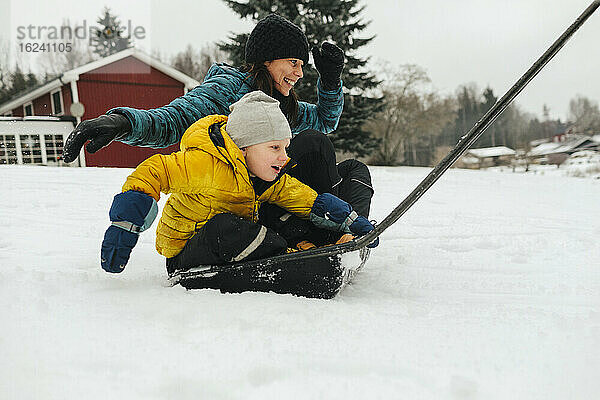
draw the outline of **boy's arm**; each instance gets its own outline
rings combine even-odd
[[[173,165],[177,166],[177,162],[169,162],[170,158],[178,158],[176,153],[169,155],[165,155],[157,154],[152,156],[139,164],[132,174],[128,176],[125,183],[122,188],[122,192],[132,190],[144,193],[150,196],[157,201],[160,199],[160,192],[169,193],[171,185],[170,171],[168,171],[168,165]]]
[[[136,244],[138,239],[139,233],[149,228],[153,222],[158,212],[158,208],[156,200],[144,193],[138,191],[130,190],[116,195],[113,200],[109,213],[111,224],[105,233],[101,248],[101,266],[105,271],[113,273],[118,273],[122,272],[129,259],[132,249]]]
[[[311,209],[314,202],[317,197],[317,193],[313,189],[291,176],[284,174],[273,187],[273,191],[268,200],[268,202],[275,204],[300,217],[305,219],[309,219]]]
[[[185,152],[179,152],[169,155],[155,155],[141,163],[127,179],[122,189],[122,193],[115,195],[109,214],[111,224],[105,233],[101,249],[101,267],[108,272],[117,273],[122,272],[129,259],[132,249],[136,245],[139,234],[150,227],[156,217],[158,210],[157,202],[160,197],[160,192],[184,191],[189,185],[186,162],[193,156]]]
[[[374,229],[373,225],[364,217],[357,214],[348,203],[329,193],[318,194],[311,188],[286,174],[282,176],[275,186],[269,201],[299,216],[310,220],[315,225],[320,228],[336,231],[341,231],[360,236],[364,235]],[[380,241],[376,239],[369,247],[376,247]]]
[[[158,201],[160,198],[160,192],[167,193],[186,193],[199,190],[195,187],[195,181],[201,177],[202,167],[207,164],[207,158],[212,157],[201,151],[190,150],[177,152],[167,155],[158,154],[151,157],[142,162],[127,179],[122,188],[123,192],[133,190],[145,193]]]

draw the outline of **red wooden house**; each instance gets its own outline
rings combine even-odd
[[[163,63],[135,49],[128,49],[66,72],[56,79],[0,105],[0,116],[22,117],[27,116],[69,116],[71,112],[73,103],[82,103],[85,111],[78,121],[94,118],[117,106],[125,106],[142,109],[148,109],[165,105],[199,84],[199,82]],[[125,167],[134,167],[149,156],[158,153],[168,154],[179,149],[177,144],[164,149],[154,149],[129,146],[119,142],[113,142],[110,146],[93,154],[83,151],[80,157],[80,166]]]

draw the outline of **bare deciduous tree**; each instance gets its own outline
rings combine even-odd
[[[380,165],[419,164],[428,163],[433,157],[435,150],[435,138],[454,116],[454,101],[448,98],[442,98],[434,90],[426,88],[431,81],[425,71],[417,65],[408,64],[395,68],[390,68],[389,65],[384,66],[382,89],[385,100],[385,109],[368,123],[368,127],[381,142],[379,147],[372,156],[371,163]],[[418,152],[427,151],[427,156],[419,156]]]
[[[583,96],[579,95],[570,101],[569,106],[569,121],[574,124],[579,132],[592,134],[600,131],[600,111],[597,102],[591,100]]]
[[[6,98],[9,87],[10,82],[9,77],[10,71],[9,50],[8,43],[4,40],[0,38],[0,103]]]
[[[72,35],[66,40],[71,44],[70,51],[52,51],[40,53],[37,62],[39,69],[48,77],[53,77],[93,61],[99,57],[92,51],[87,39],[80,39]],[[72,25],[69,19],[65,19],[62,23],[61,30],[74,32],[76,26]],[[69,27],[68,30],[64,28]]]
[[[189,43],[185,50],[176,54],[173,59],[172,64],[176,69],[199,81],[202,81],[211,65],[216,62],[228,62],[226,53],[213,44],[206,44],[201,47],[200,50],[195,50]]]

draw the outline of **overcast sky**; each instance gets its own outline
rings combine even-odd
[[[426,69],[435,87],[443,93],[453,93],[459,85],[473,82],[481,89],[490,85],[499,98],[576,18],[592,0],[432,0],[426,1],[370,0],[363,14],[364,18],[372,21],[364,36],[376,35],[375,39],[361,50],[360,56],[371,56],[373,62],[384,60],[396,65],[408,63],[417,64]],[[186,1],[180,0],[158,1],[141,0],[113,1],[81,0],[77,1],[47,0],[43,2],[31,0],[1,0],[0,34],[15,44],[19,26],[60,26],[63,18],[69,18],[72,24],[94,24],[104,4],[108,6],[127,24],[130,19],[133,28],[140,26],[145,29],[145,38],[137,43],[147,50],[159,50],[166,58],[185,48],[188,43],[197,46],[225,39],[229,33],[249,31],[254,24],[249,21],[242,21],[219,0]],[[569,100],[578,94],[586,96],[596,101],[600,100],[600,80],[597,73],[600,68],[600,11],[597,11],[545,69],[515,101],[525,110],[541,116],[543,103],[549,106],[553,117],[567,118]]]

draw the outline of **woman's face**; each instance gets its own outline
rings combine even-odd
[[[289,95],[290,91],[298,80],[303,77],[303,61],[295,58],[287,58],[283,59],[268,61],[264,63],[274,82],[274,86],[279,92],[285,96]]]

